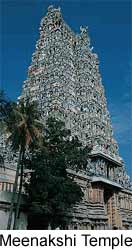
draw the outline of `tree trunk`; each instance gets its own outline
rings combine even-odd
[[[53,229],[51,228],[51,224],[49,222],[48,226],[48,230],[49,230]]]
[[[19,156],[17,166],[15,178],[15,181],[13,187],[13,192],[11,202],[9,213],[8,221],[7,226],[7,230],[11,230],[12,218],[14,207],[14,206],[16,195],[18,183],[19,172],[21,160],[22,155],[22,151],[20,149]]]
[[[23,151],[22,162],[21,167],[20,182],[19,190],[17,199],[16,208],[14,220],[13,230],[16,229],[17,229],[17,226],[18,222],[17,224],[19,217],[19,211],[20,213],[19,209],[20,211],[21,197],[22,190],[23,180],[23,163],[24,157],[24,153]]]

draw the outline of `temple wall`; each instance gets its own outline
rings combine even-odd
[[[114,186],[106,184],[104,178],[104,183],[92,183],[91,179],[84,174],[78,173],[75,178],[75,180],[81,187],[84,193],[84,197],[81,203],[76,205],[71,222],[68,229],[92,229],[96,230],[105,229],[132,229],[132,191],[126,190],[121,190]],[[74,175],[73,171],[69,170],[70,174]]]
[[[83,201],[76,205],[73,212],[70,216],[71,217],[71,221],[67,227],[67,229],[73,229],[96,230],[117,228],[120,229],[132,229],[132,192],[128,190],[119,190],[113,186],[106,185],[106,183],[92,183],[92,179],[83,172],[77,173],[74,171],[69,169],[68,172],[70,176],[74,176],[74,180],[79,184],[81,188],[84,193]],[[0,182],[0,229],[6,229],[9,212],[9,205],[11,200],[12,190],[8,189],[7,191],[7,187],[11,187],[5,182]],[[26,211],[23,210],[20,216],[19,229],[27,229],[27,216]],[[109,194],[109,187],[111,195],[108,198],[108,200],[105,204],[105,194],[107,189]],[[23,204],[25,203],[25,199],[23,196]]]
[[[5,207],[4,206],[2,203],[3,208],[1,208],[1,203],[0,205],[0,230],[5,230],[7,229],[7,225],[9,213],[9,208]],[[18,228],[16,229],[21,230],[26,230],[27,228],[27,215],[25,213],[21,212],[19,222]],[[13,228],[14,216],[14,212],[13,215],[12,226]],[[5,205],[6,207],[6,204]]]
[[[12,194],[12,192],[10,191],[4,191],[0,190],[0,228],[1,230],[5,230],[7,228],[7,224],[9,213],[10,205]],[[18,225],[18,229],[19,229],[23,230],[27,228],[27,215],[26,211],[25,211],[21,209],[21,211]],[[25,197],[22,197],[21,204],[24,208],[25,201]],[[12,225],[13,227],[14,216],[14,212],[13,215]],[[0,184],[1,186],[1,182]]]

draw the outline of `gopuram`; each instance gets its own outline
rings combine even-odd
[[[40,29],[40,37],[36,44],[36,49],[32,56],[32,62],[28,69],[28,76],[23,85],[22,94],[19,99],[29,99],[32,101],[37,101],[39,110],[41,113],[43,121],[50,115],[54,116],[65,121],[66,125],[71,131],[73,135],[77,135],[80,141],[85,145],[92,143],[93,147],[88,162],[86,171],[81,171],[77,173],[72,169],[68,169],[69,174],[74,177],[81,187],[84,193],[84,197],[82,202],[75,206],[74,212],[71,216],[71,222],[66,229],[132,229],[132,185],[130,178],[127,174],[123,161],[119,154],[117,142],[114,140],[112,128],[101,77],[99,70],[99,60],[97,54],[93,53],[91,46],[87,28],[80,26],[80,34],[75,34],[65,22],[62,17],[60,9],[53,8],[53,6],[49,6],[46,16],[41,20]],[[0,167],[0,200],[3,192],[8,194],[12,192],[13,181],[11,177],[15,164],[13,154],[7,152],[7,148],[1,135],[1,152],[4,156],[5,162],[5,168]],[[9,202],[0,202],[0,215],[8,211]]]

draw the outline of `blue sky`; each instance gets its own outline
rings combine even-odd
[[[82,24],[88,26],[89,30],[89,35],[91,39],[91,44],[94,48],[94,52],[98,54],[100,62],[100,70],[108,104],[108,108],[110,112],[115,136],[119,144],[120,153],[126,163],[126,166],[132,179],[132,128],[130,124],[132,120],[132,98],[131,77],[132,64],[131,57],[131,39],[130,24],[131,20],[130,1],[124,0],[110,0],[70,0],[55,1],[45,0],[0,0],[0,31],[2,35],[0,39],[0,87],[4,88],[7,94],[10,98],[15,100],[20,95],[23,81],[26,79],[28,66],[30,65],[32,53],[34,52],[36,40],[39,38],[39,31],[38,31],[41,18],[46,14],[48,5],[52,4],[57,7],[60,6],[62,10],[63,17],[65,20],[75,32],[79,32],[79,28]]]

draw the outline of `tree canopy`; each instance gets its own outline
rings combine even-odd
[[[46,229],[50,225],[53,229],[57,227],[64,228],[67,224],[74,206],[78,202],[82,199],[83,193],[80,187],[69,175],[67,171],[68,168],[72,168],[77,171],[82,168],[82,169],[86,168],[87,163],[87,159],[90,148],[83,148],[77,137],[71,135],[70,130],[66,129],[64,122],[57,120],[53,118],[49,118],[47,121],[44,133],[44,137],[43,144],[41,148],[35,150],[33,154],[31,154],[31,159],[27,163],[28,167],[29,167],[33,170],[29,182],[25,182],[26,189],[28,194],[29,210],[29,229]]]
[[[18,153],[18,157],[16,173],[15,180],[13,187],[13,191],[10,209],[8,222],[7,229],[11,229],[12,221],[12,217],[14,206],[15,197],[18,189],[19,188],[18,196],[17,200],[15,217],[14,224],[13,228],[15,229],[17,225],[16,221],[19,213],[20,203],[21,193],[23,182],[23,176],[24,164],[25,154],[27,150],[29,150],[30,145],[36,144],[39,140],[42,134],[42,131],[43,125],[39,120],[39,115],[36,104],[32,103],[28,100],[25,102],[22,100],[19,101],[19,103],[13,103],[9,104],[10,109],[6,113],[6,108],[8,107],[8,103],[6,100],[2,99],[1,104],[1,112],[3,116],[2,122],[3,121],[6,128],[7,137],[8,137],[7,141],[9,141],[11,149],[16,152]]]
[[[67,170],[70,169],[77,171],[86,169],[88,156],[91,150],[91,146],[84,147],[79,141],[77,136],[72,136],[70,130],[65,128],[65,123],[52,117],[48,118],[46,123],[44,126],[40,121],[40,117],[36,105],[33,103],[21,101],[17,104],[9,101],[4,94],[5,93],[0,92],[0,125],[6,127],[6,132],[7,132],[11,147],[13,151],[19,152],[19,155],[14,185],[9,218],[7,228],[11,229],[12,216],[14,205],[15,196],[18,188],[18,177],[20,173],[20,184],[16,208],[15,219],[13,228],[17,228],[17,222],[19,215],[20,202],[23,179],[23,171],[25,168],[30,169],[30,178],[27,177],[25,183],[26,192],[28,195],[28,206],[29,229],[47,229],[50,225],[53,230],[55,227],[65,228],[69,221],[75,205],[80,202],[83,196],[83,193],[80,186],[76,182],[73,177],[69,175]],[[25,153],[27,149],[30,157],[26,160]]]

